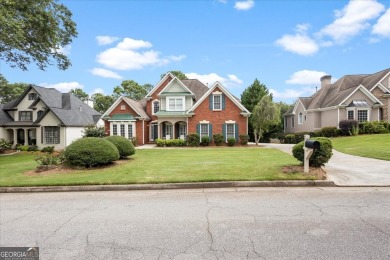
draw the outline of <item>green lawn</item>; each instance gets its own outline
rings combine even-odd
[[[153,149],[137,150],[136,154],[123,164],[111,167],[91,170],[79,170],[69,173],[33,176],[29,176],[24,173],[37,167],[34,154],[20,153],[9,156],[0,156],[0,186],[28,186],[51,185],[77,185],[100,184],[112,184],[188,182],[215,181],[254,180],[287,180],[314,179],[301,173],[282,173],[281,168],[287,165],[299,165],[299,161],[287,154],[275,149],[259,148],[201,148]]]
[[[377,134],[373,135],[362,135],[346,137],[340,137],[332,139],[332,143],[335,149],[341,152],[345,153],[359,156],[379,159],[386,160],[390,161],[390,134]]]

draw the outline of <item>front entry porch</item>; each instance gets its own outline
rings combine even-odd
[[[150,123],[150,139],[149,137],[150,142],[155,142],[156,139],[180,139],[184,140],[186,138],[187,132],[187,123],[181,120],[177,121],[172,120],[168,121],[164,121],[160,121],[162,122],[157,121],[153,122]]]
[[[6,129],[7,136],[6,138],[8,141],[13,143],[13,147],[15,148],[17,144],[23,145],[25,146],[32,145],[36,145],[37,143],[37,129],[35,128],[10,128]]]

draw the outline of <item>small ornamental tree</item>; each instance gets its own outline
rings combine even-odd
[[[104,127],[99,127],[93,124],[89,125],[84,126],[84,128],[83,133],[84,133],[83,137],[104,137],[105,135],[105,131]]]
[[[324,164],[328,162],[332,155],[332,144],[329,138],[321,137],[317,137],[315,138],[311,138],[311,140],[316,140],[320,142],[320,149],[314,151],[312,155],[309,160],[309,165],[315,167],[319,167],[324,166]],[[292,151],[294,157],[303,163],[304,161],[304,141],[300,142],[294,146]]]
[[[103,138],[93,137],[85,137],[77,140],[70,144],[66,149],[64,153],[65,158],[67,163],[77,166],[89,167],[93,167],[101,165],[105,165],[119,159],[119,152],[115,145]]]
[[[114,144],[118,150],[121,158],[125,158],[134,154],[135,154],[135,149],[133,143],[129,140],[124,137],[120,136],[108,136],[110,137],[105,137],[105,139]]]

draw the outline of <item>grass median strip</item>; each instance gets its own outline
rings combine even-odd
[[[36,155],[24,153],[0,157],[0,186],[30,186],[53,185],[81,185],[104,184],[132,184],[155,183],[199,182],[208,181],[230,181],[263,180],[306,180],[315,178],[301,173],[282,173],[282,167],[288,165],[299,165],[298,161],[291,156],[276,149],[240,147],[233,148],[189,148],[167,149],[153,149],[137,150],[136,154],[125,161],[121,161],[115,166],[81,170],[63,170],[38,173],[32,172],[37,165],[34,159]]]

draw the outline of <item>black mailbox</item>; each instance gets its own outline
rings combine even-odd
[[[305,140],[305,147],[308,148],[316,150],[320,148],[320,142],[315,140]]]

